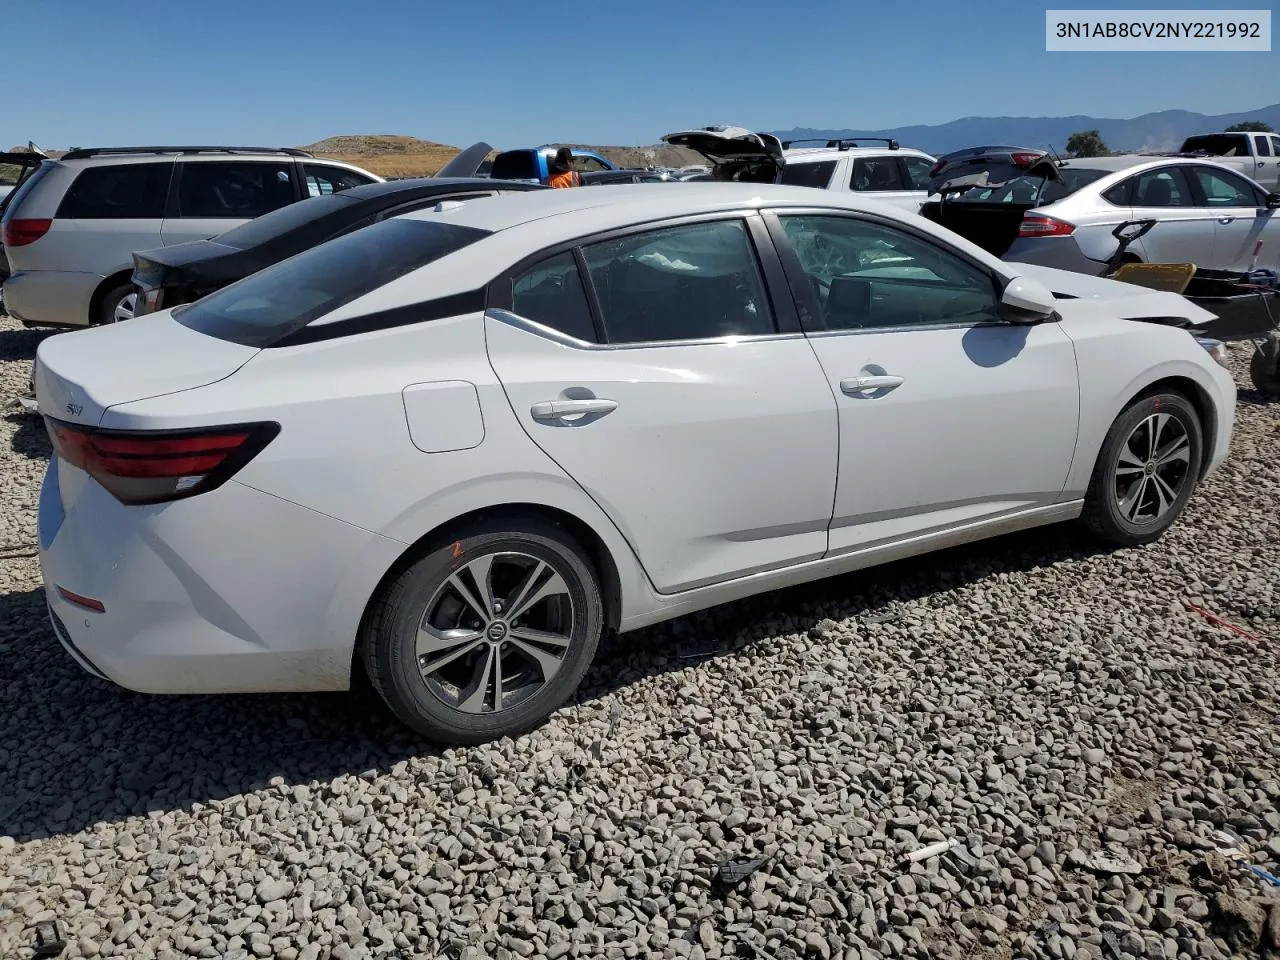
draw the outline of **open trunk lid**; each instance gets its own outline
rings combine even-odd
[[[229,377],[257,353],[258,349],[200,334],[172,320],[167,311],[110,325],[53,336],[40,344],[33,367],[38,412],[49,417],[86,426],[99,426],[108,407],[200,387]]]
[[[751,182],[776,182],[785,163],[781,141],[771,134],[753,132],[745,128],[721,125],[670,133],[661,138],[663,142],[693,150],[706,158],[719,173],[718,179],[739,179]]]
[[[476,143],[459,153],[434,174],[434,178],[444,178],[451,177],[468,178],[475,177],[484,162],[493,149],[488,143],[482,141]]]

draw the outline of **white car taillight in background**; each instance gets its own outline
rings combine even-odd
[[[1020,226],[1018,236],[1022,238],[1033,237],[1066,236],[1071,235],[1076,227],[1072,224],[1052,217],[1036,214],[1026,214]]]

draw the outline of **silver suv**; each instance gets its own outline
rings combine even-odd
[[[42,163],[10,197],[2,221],[3,244],[11,272],[2,289],[7,311],[28,326],[84,326],[132,318],[135,301],[131,280],[133,251],[212,237],[267,212],[308,197],[335,192],[383,179],[358,167],[316,158],[298,149],[158,146],[78,149]]]

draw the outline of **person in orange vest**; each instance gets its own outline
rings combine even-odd
[[[583,182],[581,174],[572,168],[572,153],[569,147],[560,147],[549,164],[549,176],[547,180],[547,185],[553,188],[566,188],[582,186]]]

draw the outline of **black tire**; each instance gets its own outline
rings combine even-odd
[[[1250,377],[1256,389],[1266,397],[1280,397],[1280,343],[1273,337],[1266,341],[1262,348],[1254,351],[1250,363]]]
[[[101,299],[94,322],[98,326],[117,322],[116,315],[116,309],[124,299],[136,292],[131,282],[109,289]]]
[[[373,603],[359,645],[366,672],[375,690],[403,723],[432,741],[443,744],[476,744],[523,733],[541,723],[573,694],[594,657],[605,619],[600,587],[592,563],[580,545],[554,524],[534,519],[480,524],[436,544],[386,586]],[[531,607],[530,616],[553,617],[560,626],[539,635],[550,636],[561,632],[570,639],[564,647],[537,646],[516,638],[517,632],[527,630],[524,616],[514,617],[496,640],[494,623],[470,617],[481,626],[460,623],[476,609],[466,603],[449,579],[457,572],[470,590],[480,583],[471,564],[493,556],[490,583],[504,579],[508,566],[514,574],[526,560],[531,573],[539,561],[559,577],[564,588]],[[442,616],[450,612],[454,627],[432,625],[435,630],[481,635],[434,651],[440,656],[425,663],[446,661],[448,665],[425,674],[419,663],[418,632],[430,617]],[[504,709],[487,709],[499,701],[491,679],[491,649],[496,652],[500,686],[508,666],[526,667],[507,680],[528,678],[529,688],[503,688]],[[544,655],[565,650],[549,680],[537,664],[543,661],[524,652],[534,646]],[[480,711],[465,706],[469,698],[458,674],[469,675],[481,695]],[[520,587],[506,588],[496,583],[490,593],[502,603],[501,592],[515,605]],[[470,644],[471,652],[448,662],[447,655]],[[565,601],[569,603],[569,628],[564,631]]]
[[[1081,520],[1091,533],[1109,542],[1123,546],[1141,545],[1158,539],[1182,513],[1198,481],[1203,459],[1203,428],[1195,408],[1182,394],[1162,392],[1139,398],[1119,415],[1104,439],[1086,496]],[[1161,421],[1160,446],[1178,457],[1152,469],[1158,458],[1149,457],[1137,467],[1131,439],[1143,446],[1151,433],[1136,432],[1157,415],[1168,415],[1172,421]],[[1180,432],[1185,439],[1185,467],[1180,477],[1177,468],[1182,465],[1182,447],[1172,450]],[[1155,486],[1155,469],[1163,486]],[[1141,490],[1131,485],[1140,483],[1149,485]],[[1122,496],[1122,492],[1132,495],[1132,499]],[[1123,504],[1133,503],[1132,511]]]

